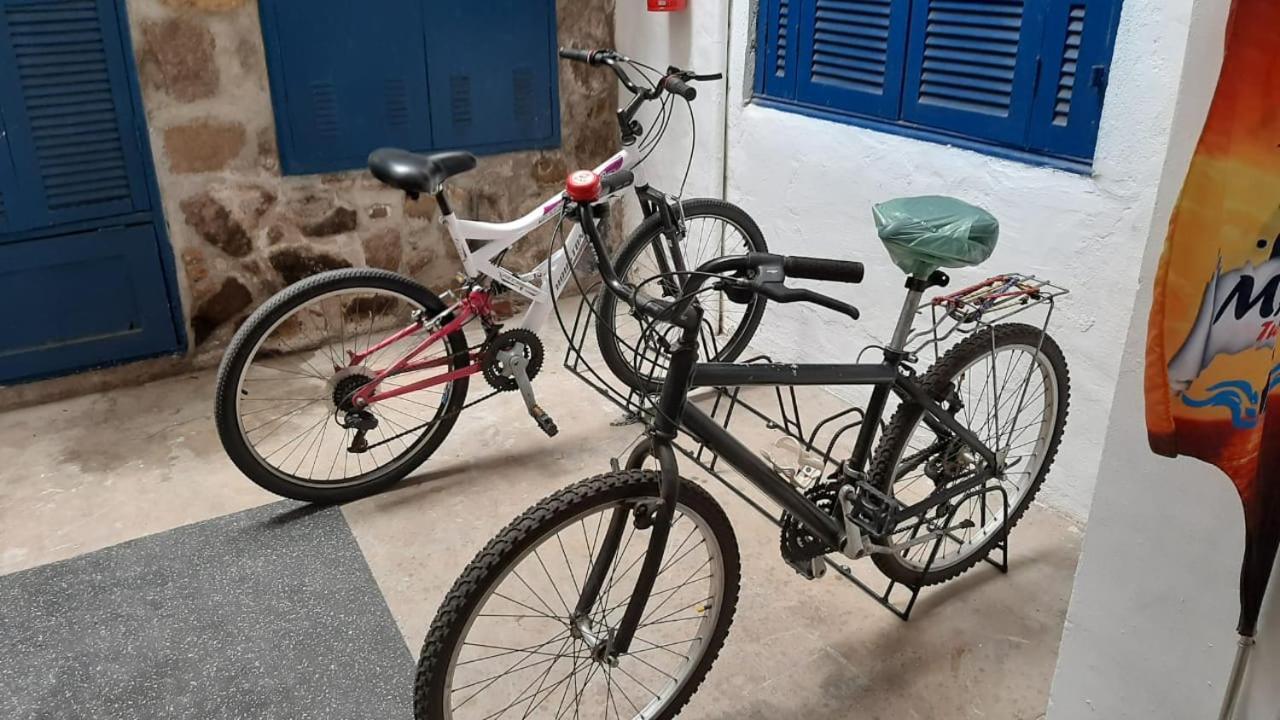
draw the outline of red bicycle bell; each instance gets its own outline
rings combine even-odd
[[[573,200],[577,202],[592,202],[600,198],[601,192],[601,177],[591,170],[579,170],[569,174],[566,180],[566,194]]]

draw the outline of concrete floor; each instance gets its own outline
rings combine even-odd
[[[734,626],[710,677],[685,711],[685,717],[726,718],[1041,718],[1044,712],[1081,539],[1080,529],[1052,511],[1033,507],[1014,534],[1009,576],[983,565],[947,586],[925,591],[910,623],[897,619],[835,574],[813,583],[802,580],[779,558],[777,530],[715,481],[706,482],[733,519],[742,550],[742,593]],[[68,558],[153,533],[272,502],[277,499],[243,478],[224,456],[212,425],[213,372],[201,372],[4,413],[0,434],[0,576]],[[564,343],[551,340],[547,368],[536,383],[542,402],[562,428],[559,437],[548,439],[528,420],[516,394],[503,395],[466,411],[437,455],[401,485],[382,495],[346,505],[342,509],[409,649],[416,655],[438,603],[463,567],[493,534],[535,500],[570,482],[600,471],[637,436],[637,427],[611,427],[619,412],[559,366]],[[754,427],[758,447],[768,447],[774,436]],[[835,401],[823,395],[804,397],[806,407]],[[872,577],[874,569],[864,560],[854,567]],[[703,480],[690,463],[686,474]]]

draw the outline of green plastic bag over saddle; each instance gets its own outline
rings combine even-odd
[[[879,235],[895,264],[911,276],[924,278],[940,267],[954,268],[976,265],[986,260],[994,250],[999,236],[999,222],[987,211],[954,198],[938,196],[893,199],[874,206],[873,212]]]

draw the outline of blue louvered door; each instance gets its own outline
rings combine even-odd
[[[124,28],[122,0],[0,0],[0,120],[3,132],[0,161],[0,308],[5,308],[6,322],[0,325],[0,382],[37,377],[179,349],[179,342],[161,248],[148,170],[149,161]]]
[[[913,7],[902,108],[902,119],[932,127],[946,127],[971,137],[1019,146],[1026,143],[1041,35],[1043,0],[916,0]]]
[[[286,115],[278,124],[283,165],[286,173],[311,173],[363,167],[370,152],[380,146],[423,148],[431,146],[431,125],[422,24],[428,5],[418,0],[379,0],[372,2],[333,0],[322,3],[285,0],[261,5],[264,28],[275,51],[270,57],[273,65],[272,91],[276,108],[283,108]]]
[[[20,182],[20,202],[10,202],[11,230],[51,226],[74,221],[124,214],[148,208],[142,164],[131,107],[115,98],[114,88],[127,87],[126,66],[118,32],[110,32],[116,25],[115,5],[109,0],[5,0],[0,25],[7,47],[7,60],[0,69],[0,91],[6,99],[4,110],[10,156]]]
[[[489,0],[485,2],[434,3],[424,19],[434,147],[493,150],[545,146],[557,139],[558,107],[555,3],[550,0]]]
[[[795,65],[796,83],[795,97],[798,101],[814,105],[834,107],[887,118],[897,116],[902,79],[902,66],[899,59],[902,55],[908,18],[908,4],[902,0],[791,0],[789,9],[794,35],[786,39],[797,44]]]

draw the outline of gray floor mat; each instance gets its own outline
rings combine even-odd
[[[411,718],[412,658],[341,512],[282,502],[157,534],[68,560],[0,577],[0,718],[11,720],[42,718],[282,718]]]

